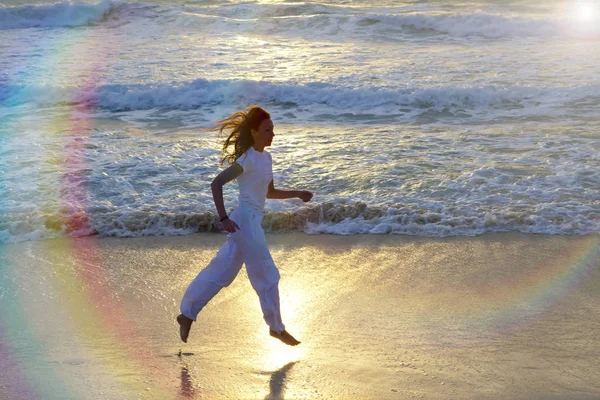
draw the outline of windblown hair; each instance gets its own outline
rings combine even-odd
[[[220,121],[216,125],[214,129],[222,136],[224,131],[228,132],[222,148],[223,156],[221,164],[227,161],[230,164],[234,163],[237,159],[253,145],[253,139],[251,133],[252,129],[257,130],[264,119],[270,119],[270,114],[262,108],[258,106],[251,106],[245,111],[239,111]]]

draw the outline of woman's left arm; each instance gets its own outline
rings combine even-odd
[[[314,195],[309,191],[305,191],[283,190],[275,189],[273,179],[269,185],[268,191],[266,197],[270,199],[276,199],[299,198],[305,202],[309,202]]]

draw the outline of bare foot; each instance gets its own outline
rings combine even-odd
[[[291,346],[295,346],[301,343],[301,342],[297,340],[290,334],[285,330],[280,333],[278,333],[270,328],[270,332],[269,332],[271,336],[280,340],[284,343]]]
[[[193,320],[189,318],[182,314],[181,314],[177,316],[177,322],[179,323],[180,327],[180,336],[182,341],[186,343],[187,343],[187,341]]]

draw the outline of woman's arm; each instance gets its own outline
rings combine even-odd
[[[223,198],[223,191],[222,189],[224,185],[239,176],[243,171],[242,167],[237,163],[233,163],[232,165],[223,171],[215,178],[211,184],[211,188],[214,202],[220,219],[227,218],[221,222],[224,229],[229,232],[235,232],[235,228],[240,229],[238,225],[235,222],[228,219]]]
[[[280,199],[295,198],[297,197],[301,199],[305,202],[308,202],[313,196],[312,192],[306,191],[280,190],[274,188],[274,184],[273,179],[269,185],[268,191],[266,197],[270,199]]]

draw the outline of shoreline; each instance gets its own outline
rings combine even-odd
[[[503,232],[488,232],[472,235],[461,234],[445,236],[427,236],[405,233],[350,233],[352,234],[323,232],[313,233],[297,230],[269,231],[265,230],[268,242],[275,240],[279,236],[286,238],[296,235],[302,237],[310,238],[314,237],[341,238],[357,238],[357,240],[370,242],[377,241],[369,238],[390,238],[388,239],[381,239],[382,242],[393,242],[395,239],[401,242],[405,240],[431,240],[436,241],[485,238],[503,237],[544,238],[596,238],[600,241],[600,233],[572,234],[564,234],[560,233],[554,234],[511,231]],[[13,242],[0,243],[0,247],[5,246],[20,245],[26,243],[41,243],[51,241],[69,241],[86,240],[99,241],[122,240],[147,240],[151,241],[162,240],[170,241],[172,239],[200,236],[213,237],[221,237],[223,244],[226,240],[226,233],[215,228],[202,231],[180,234],[167,235],[163,234],[135,236],[100,236],[97,232],[92,235],[74,237],[68,236],[62,236],[33,240],[29,239]]]

